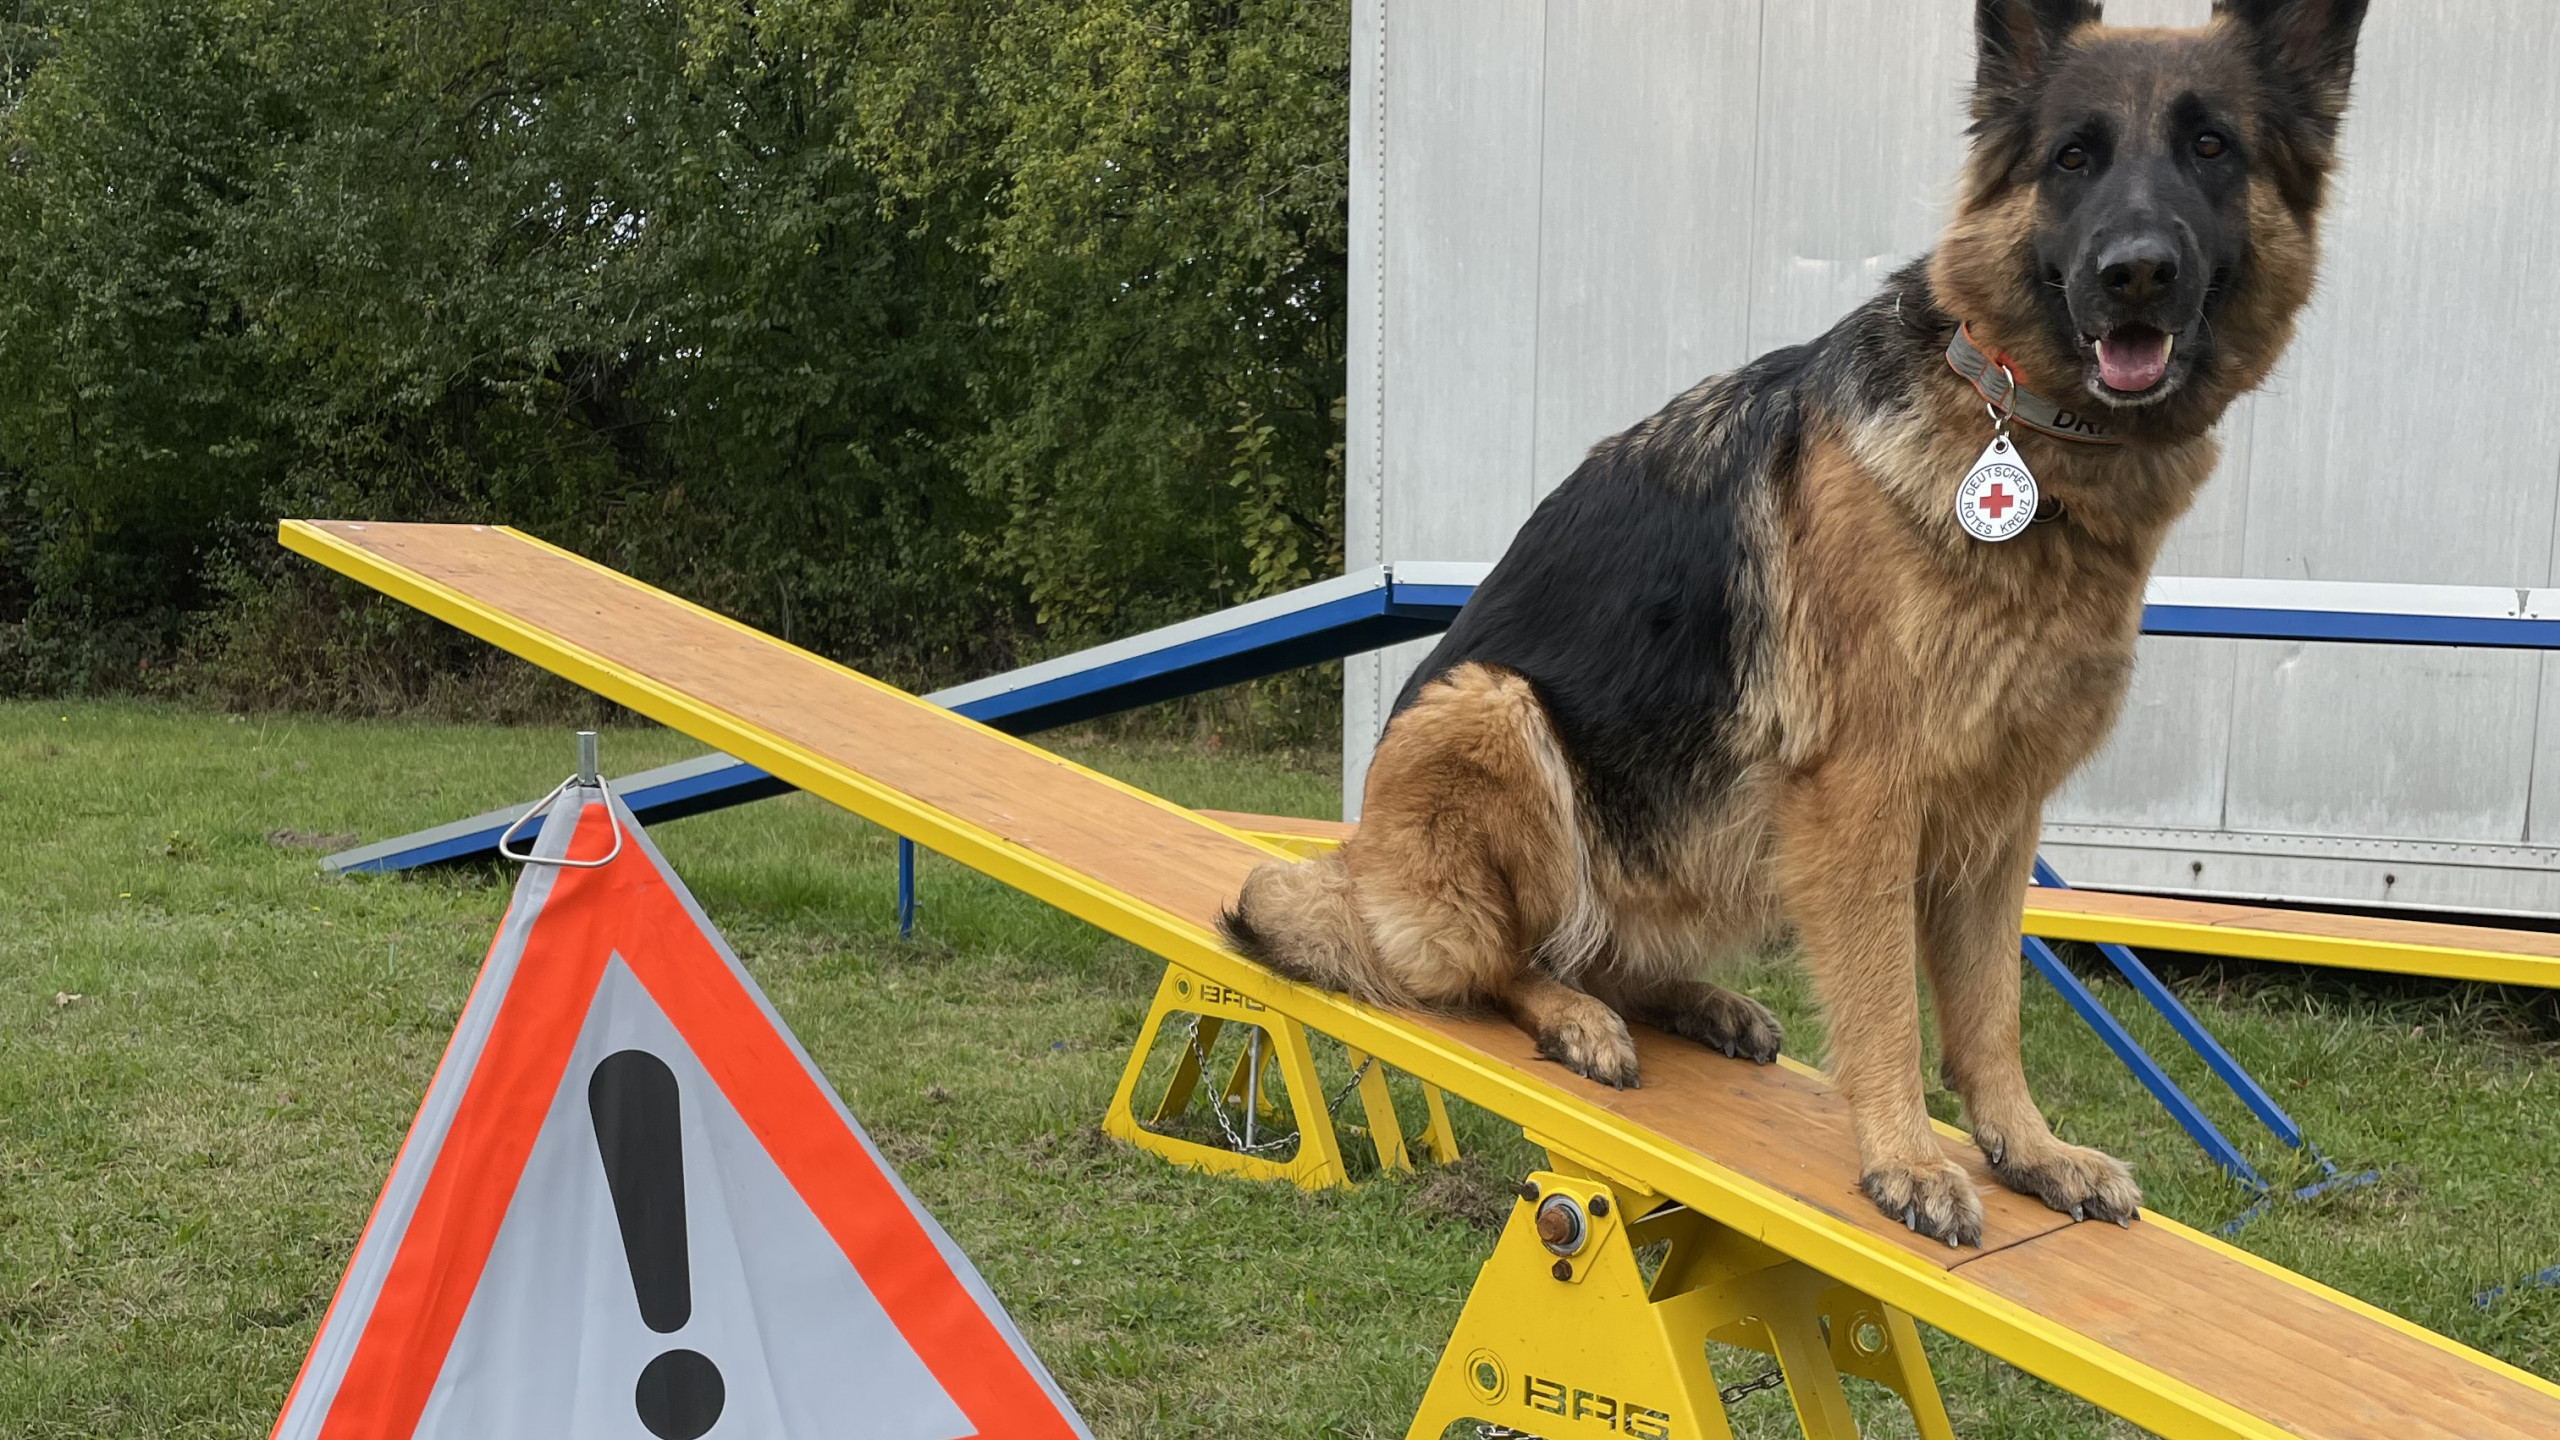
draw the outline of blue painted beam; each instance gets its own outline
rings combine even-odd
[[[1278,619],[1190,639],[1023,686],[978,701],[964,700],[948,707],[1014,734],[1025,734],[1111,714],[1384,647],[1444,630],[1456,609],[1432,607],[1391,614],[1384,590],[1332,601]]]
[[[917,847],[911,839],[900,837],[897,843],[897,872],[896,915],[899,935],[902,940],[912,937],[920,908],[916,888],[916,869]]]
[[[2022,937],[2022,950],[2029,961],[2213,1161],[2236,1180],[2256,1192],[2267,1188],[2251,1164],[2091,991],[2039,937]]]
[[[2146,604],[2141,629],[2148,635],[2522,649],[2560,649],[2560,620],[2194,606],[2190,605]]]
[[[688,816],[789,792],[794,787],[750,765],[723,754],[711,754],[618,779],[613,786],[644,824]],[[386,873],[425,865],[494,856],[498,835],[524,814],[525,806],[514,806],[331,855],[321,865],[334,873]],[[539,834],[540,822],[537,817],[523,834]]]
[[[2560,591],[2489,587],[2201,577],[2155,577],[2147,586],[2143,628],[2146,634],[2271,640],[2537,649],[2560,648]]]
[[[2475,1307],[2485,1310],[2510,1292],[2533,1288],[2560,1288],[2560,1264],[2508,1283],[2493,1287],[2473,1296]]]
[[[2099,945],[2100,952],[2240,1100],[2288,1147],[2301,1148],[2305,1141],[2300,1128],[2264,1088],[2226,1050],[2135,953],[2122,945],[2106,942]],[[2040,855],[2034,860],[2033,883],[2050,888],[2070,888]]]
[[[2217,1228],[2215,1232],[2225,1237],[2234,1236],[2254,1220],[2270,1212],[2279,1199],[2289,1199],[2298,1203],[2306,1203],[2334,1191],[2364,1187],[2378,1183],[2381,1174],[2375,1169],[2342,1174],[2332,1162],[2322,1159],[2323,1178],[2283,1194],[2269,1190],[2233,1218]]]

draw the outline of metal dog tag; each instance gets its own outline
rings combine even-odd
[[[2005,432],[1997,434],[1967,472],[1956,494],[1956,516],[1967,534],[1987,543],[2009,540],[2024,530],[2033,518],[2038,504],[2038,485]]]

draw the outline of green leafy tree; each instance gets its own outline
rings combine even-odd
[[[691,0],[226,0],[200,5],[92,0],[27,11],[0,42],[0,686],[116,685],[189,638],[236,698],[346,705],[414,703],[470,653],[428,625],[366,603],[276,555],[266,534],[279,513],[512,522],[854,662],[918,684],[1204,609],[1338,565],[1344,106],[1343,5],[787,0],[752,7]]]
[[[982,188],[999,199],[958,242],[982,254],[1000,295],[991,315],[1001,362],[988,376],[990,425],[969,447],[971,480],[1007,500],[1003,549],[1051,623],[1104,628],[1135,610],[1166,616],[1208,595],[1230,599],[1285,582],[1287,567],[1253,566],[1277,540],[1326,570],[1338,567],[1347,109],[1347,8],[1341,4],[985,3],[928,0],[898,12],[897,29],[945,42],[872,79],[857,141],[906,194]],[[979,57],[964,69],[941,59],[955,51]]]

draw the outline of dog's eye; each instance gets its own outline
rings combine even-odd
[[[2062,170],[2076,172],[2085,168],[2088,162],[2088,152],[2077,144],[2064,147],[2057,155],[2054,163]]]
[[[2226,139],[2217,133],[2208,131],[2198,135],[2193,143],[2194,153],[2201,158],[2212,159],[2222,155],[2226,147]]]

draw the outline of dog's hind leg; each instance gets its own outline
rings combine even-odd
[[[1571,779],[1534,692],[1517,674],[1471,663],[1428,686],[1389,728],[1372,763],[1359,833],[1343,851],[1353,892],[1378,960],[1395,991],[1424,1006],[1497,1005],[1537,1040],[1542,1053],[1606,1084],[1633,1085],[1638,1061],[1624,1022],[1605,1002],[1562,981],[1600,942],[1583,881],[1583,850],[1575,826]],[[1531,956],[1542,955],[1555,969],[1542,969]]]
[[[2001,1183],[2074,1217],[2130,1222],[2140,1205],[2141,1194],[2126,1165],[2101,1151],[2064,1142],[2053,1135],[2027,1088],[2020,1060],[2020,911],[2039,827],[2032,808],[1977,854],[1934,854],[1919,897],[1919,939],[1938,1014],[1945,1081],[1963,1096],[1974,1137]]]
[[[1558,981],[1534,967],[1526,967],[1512,980],[1501,1000],[1512,1021],[1535,1039],[1540,1054],[1602,1084],[1623,1089],[1639,1084],[1639,1066],[1633,1040],[1620,1013],[1604,1000]]]
[[[1611,967],[1605,980],[1595,977],[1589,984],[1593,992],[1609,1002],[1625,1019],[1687,1038],[1730,1057],[1744,1058],[1763,1065],[1775,1062],[1783,1042],[1783,1028],[1773,1014],[1755,999],[1706,981],[1686,977],[1630,975]]]
[[[1834,1079],[1850,1103],[1860,1152],[1862,1189],[1885,1214],[1950,1245],[1980,1243],[1982,1202],[1966,1172],[1941,1149],[1925,1109],[1916,968],[1914,883],[1920,828],[1905,787],[1887,764],[1867,767],[1835,762],[1787,780],[1777,802],[1778,886],[1797,927],[1829,1021]]]
[[[1411,1002],[1430,1008],[1457,1008],[1480,1004],[1495,1005],[1535,1040],[1540,1054],[1600,1083],[1623,1089],[1638,1083],[1638,1057],[1624,1019],[1604,1000],[1556,979],[1531,961],[1495,897],[1502,889],[1491,876],[1464,862],[1443,864],[1430,887],[1374,880],[1363,888],[1363,911],[1371,917],[1376,950]]]

